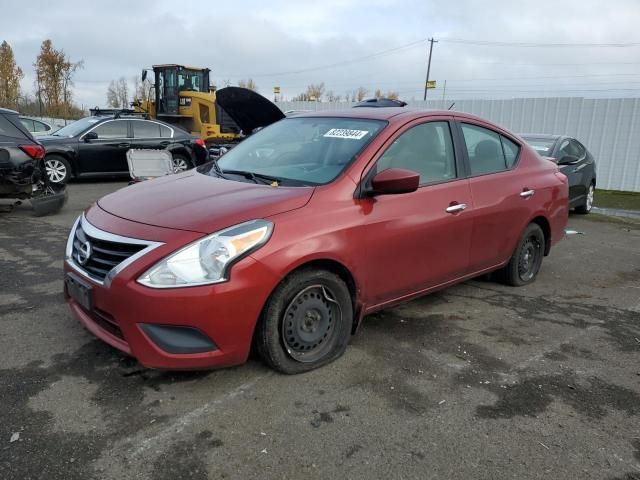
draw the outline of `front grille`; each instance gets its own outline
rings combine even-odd
[[[73,240],[72,255],[74,263],[91,277],[102,282],[111,270],[135,254],[147,247],[146,245],[118,242],[97,238],[84,231],[81,222],[77,226]],[[88,243],[89,246],[81,253],[81,248]],[[87,250],[90,254],[85,261]]]

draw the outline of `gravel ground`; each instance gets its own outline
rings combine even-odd
[[[34,219],[27,203],[0,215],[0,411],[0,479],[98,479],[315,478],[485,478],[640,479],[640,225],[632,222],[610,222],[598,216],[571,216],[568,227],[585,234],[570,236],[553,249],[534,285],[514,289],[489,281],[472,281],[370,316],[343,358],[321,369],[297,377],[275,374],[254,358],[241,367],[210,372],[172,373],[148,370],[92,337],[72,318],[62,297],[62,255],[68,229],[79,212],[101,195],[125,185],[120,182],[71,184],[69,204],[58,215]]]

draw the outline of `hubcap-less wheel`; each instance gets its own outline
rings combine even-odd
[[[175,157],[177,158],[173,158],[173,165],[174,173],[179,173],[187,170],[188,169],[188,165],[185,159],[184,159],[180,157]]]
[[[46,172],[50,181],[54,183],[62,183],[67,176],[67,169],[65,165],[60,161],[56,159],[45,160],[45,166]]]
[[[518,275],[522,281],[527,282],[535,276],[540,265],[540,261],[542,253],[542,246],[538,238],[534,234],[526,239],[523,245],[518,262]]]
[[[325,286],[319,285],[312,285],[299,292],[287,306],[282,323],[282,339],[286,350],[291,357],[299,362],[308,363],[313,362],[324,356],[332,347],[332,339],[336,331],[336,324],[340,319],[342,312],[334,294]]]
[[[595,189],[592,183],[589,187],[586,200],[585,209],[587,212],[591,210],[593,205]]]

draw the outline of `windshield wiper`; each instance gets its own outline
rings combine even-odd
[[[214,158],[212,159],[214,168],[217,174],[220,178],[227,179],[224,175],[224,174],[217,161],[218,160]]]
[[[273,176],[242,170],[224,169],[220,171],[224,174],[234,174],[243,176],[248,179],[252,180],[255,183],[271,184],[274,182],[281,183],[281,179]]]

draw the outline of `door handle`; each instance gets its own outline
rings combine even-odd
[[[463,203],[461,204],[457,204],[451,205],[444,210],[448,213],[456,213],[464,210],[467,206],[467,205]]]
[[[130,147],[130,143],[119,143],[117,146],[120,148],[126,148]]]
[[[163,141],[159,143],[161,144],[160,145],[165,147],[169,145],[171,143],[168,141]]]
[[[523,198],[528,198],[534,195],[535,194],[535,190],[523,190],[519,195]]]

